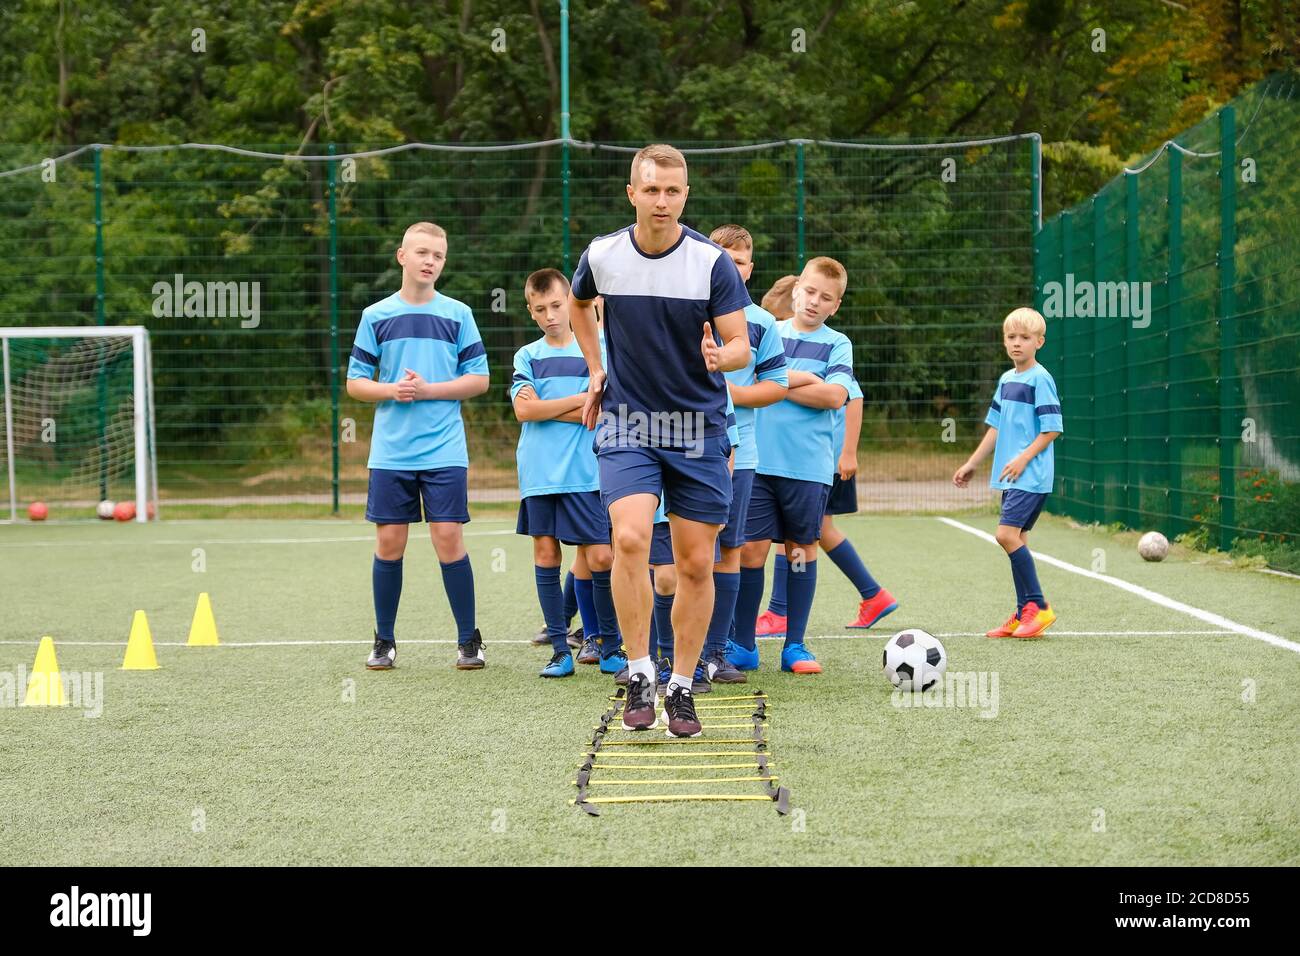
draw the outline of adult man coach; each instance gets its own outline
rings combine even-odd
[[[666,702],[670,736],[698,736],[701,731],[690,689],[714,603],[712,572],[716,536],[728,517],[731,490],[725,372],[744,367],[751,355],[743,310],[750,300],[736,266],[721,247],[679,222],[688,194],[686,161],[679,149],[656,143],[635,153],[626,193],[636,212],[636,224],[593,240],[577,264],[570,295],[570,320],[590,372],[590,388],[583,414],[587,428],[595,428],[601,493],[610,514],[614,552],[613,595],[629,661],[629,683],[622,725],[629,730],[648,730],[655,722],[656,673],[648,653],[648,634],[653,602],[648,570],[653,517],[662,493],[670,521],[678,582],[672,617],[676,643]],[[599,294],[605,299],[604,334],[609,369],[603,369],[592,300]]]

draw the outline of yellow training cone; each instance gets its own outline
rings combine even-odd
[[[27,688],[24,706],[66,706],[67,702],[56,657],[54,642],[50,636],[44,636],[40,643]]]
[[[125,656],[121,670],[150,670],[159,669],[151,634],[144,610],[137,610],[134,615]]]
[[[187,646],[217,646],[219,643],[217,631],[208,593],[204,592],[199,595],[188,639]]]

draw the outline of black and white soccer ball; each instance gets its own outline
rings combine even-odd
[[[923,691],[930,689],[942,678],[947,666],[947,657],[945,649],[939,640],[924,630],[913,628],[895,633],[887,642],[882,654],[883,673],[895,688],[910,690],[917,686]]]

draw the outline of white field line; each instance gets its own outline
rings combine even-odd
[[[340,639],[342,640],[222,641],[217,647],[245,648],[251,647],[356,646],[370,646],[373,642],[368,639]],[[1093,632],[1053,631],[1054,636],[1108,637],[1131,636],[1186,636],[1227,635],[1235,632],[1227,630],[1195,631],[1117,631]],[[808,640],[845,640],[886,639],[892,635],[887,631],[856,634],[811,635]],[[56,646],[126,647],[127,641],[81,641],[55,640]],[[398,639],[401,645],[450,645],[458,643],[453,639]],[[509,639],[486,640],[484,645],[531,645],[531,640]],[[946,632],[933,635],[939,638],[972,637],[984,637],[984,632]],[[0,645],[37,646],[39,639],[24,640],[0,640]],[[155,647],[188,647],[187,642],[153,641]]]
[[[1087,578],[1106,583],[1136,595],[1160,606],[1186,614],[1204,622],[1300,654],[1300,644],[1282,637],[1238,623],[1215,613],[1189,605],[1127,581],[1079,567],[1036,550],[1033,553],[1035,560]],[[937,517],[943,523],[981,538],[997,546],[996,538],[984,531],[947,517]]]
[[[247,545],[264,545],[373,542],[375,538],[374,534],[367,535],[305,538],[189,539],[162,539],[147,541],[117,541],[106,538],[97,540],[75,541],[52,541],[0,542],[0,548],[25,548],[72,547],[81,548],[98,545],[126,545],[130,547],[138,547],[147,545],[190,546]],[[464,537],[515,535],[515,530],[465,531]]]

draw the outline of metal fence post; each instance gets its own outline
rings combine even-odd
[[[1231,549],[1235,524],[1235,453],[1240,432],[1237,415],[1239,408],[1235,395],[1236,374],[1235,361],[1236,334],[1235,319],[1235,218],[1236,202],[1235,113],[1233,106],[1224,106],[1219,116],[1221,154],[1219,171],[1220,203],[1220,241],[1218,257],[1219,286],[1218,349],[1219,371],[1219,485],[1220,509],[1219,547],[1226,552]]]
[[[337,203],[337,162],[332,158],[328,162],[328,203],[330,292],[329,297],[330,343],[331,440],[332,460],[332,509],[334,514],[339,514],[339,482],[340,466],[339,427],[340,421],[339,366],[338,288]],[[327,152],[333,157],[336,151],[335,144],[329,143]]]
[[[1145,455],[1145,441],[1140,437],[1135,426],[1133,397],[1136,359],[1132,340],[1134,331],[1131,316],[1123,316],[1122,321],[1122,341],[1124,378],[1123,397],[1125,437],[1123,442],[1125,462],[1124,469],[1126,521],[1129,527],[1140,527],[1142,522],[1141,505],[1141,486],[1142,460],[1138,457]],[[1125,244],[1125,278],[1131,291],[1139,278],[1139,211],[1138,174],[1126,175]]]
[[[103,222],[102,149],[97,144],[93,151],[96,294],[95,305],[97,326],[106,325],[105,260]],[[100,501],[108,499],[109,485],[107,436],[108,420],[108,391],[106,370],[102,365],[97,376],[99,415],[99,469]]]
[[[797,236],[797,262],[801,270],[805,260],[805,147],[803,142],[799,140],[796,144],[796,214]]]
[[[1166,534],[1172,537],[1182,530],[1182,453],[1180,403],[1182,399],[1180,385],[1183,375],[1181,358],[1185,351],[1182,323],[1183,271],[1182,221],[1182,154],[1172,148],[1169,152],[1168,218],[1167,328],[1166,333],[1168,379],[1166,390],[1167,495],[1168,499]]]

